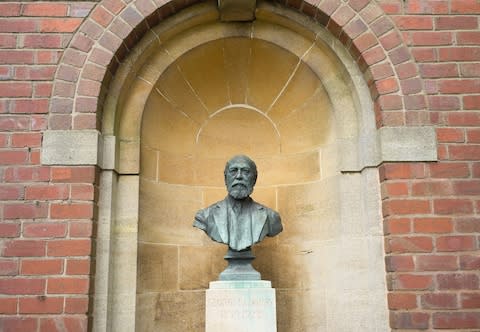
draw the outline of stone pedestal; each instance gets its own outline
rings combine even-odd
[[[219,276],[219,280],[223,281],[234,280],[246,281],[249,280],[261,280],[261,274],[253,268],[251,264],[255,257],[252,252],[250,247],[243,251],[234,251],[230,249],[228,251],[224,258],[228,263],[227,267]]]
[[[262,280],[236,280],[232,281],[218,281],[210,282],[210,286],[206,293],[206,332],[276,332],[276,312],[275,291],[271,286],[271,282]]]

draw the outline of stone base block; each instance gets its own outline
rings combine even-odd
[[[210,282],[210,287],[206,292],[206,332],[276,332],[276,310],[275,291],[271,286],[270,281],[259,280],[257,281],[218,281]]]

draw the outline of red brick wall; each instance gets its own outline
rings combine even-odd
[[[480,58],[479,1],[452,0],[448,1],[381,1],[382,7],[396,24],[411,52],[419,69],[426,95],[415,100],[419,109],[426,108],[425,122],[435,125],[437,134],[439,163],[418,163],[384,164],[381,169],[386,256],[387,281],[389,289],[388,301],[391,312],[391,327],[397,329],[480,329],[479,254],[480,222]]]
[[[64,49],[94,4],[81,2],[65,2],[40,3],[34,2],[16,3],[0,3],[0,217],[1,256],[0,263],[0,331],[85,331],[87,326],[88,295],[90,284],[90,262],[95,171],[94,167],[49,167],[40,165],[40,149],[42,142],[42,131],[47,129],[49,100],[52,90],[53,78]]]
[[[479,21],[480,2],[475,0],[378,1],[378,8],[365,0],[328,0],[305,2],[288,0],[283,2],[309,15],[313,15],[345,44],[364,71],[375,101],[378,126],[435,125],[437,132],[439,161],[434,163],[387,163],[380,166],[385,234],[386,274],[389,290],[388,300],[392,328],[400,330],[417,329],[480,329],[479,252],[480,230],[480,39]],[[92,285],[90,280],[96,173],[95,167],[49,167],[40,164],[42,133],[45,129],[94,128],[98,124],[93,113],[76,115],[77,122],[72,120],[73,103],[61,103],[75,95],[100,96],[100,84],[93,82],[83,90],[75,87],[87,56],[99,56],[90,50],[100,32],[92,26],[111,27],[117,15],[138,28],[134,32],[139,36],[147,25],[135,21],[137,16],[122,12],[127,3],[118,0],[106,0],[99,2],[0,2],[0,198],[0,251],[0,331],[85,331],[87,327],[88,293]],[[137,0],[136,14],[145,19],[151,7],[163,5],[166,1]],[[92,21],[74,41],[75,51],[61,59],[73,36],[88,16]],[[58,71],[54,95],[62,98],[58,104],[50,105],[54,79],[59,64],[71,63]],[[129,46],[137,40],[121,29],[111,30]],[[112,71],[116,64],[107,57],[93,61]],[[91,113],[102,103],[80,98]],[[175,0],[173,5],[162,6],[170,11],[187,4]],[[125,50],[119,46],[113,51],[118,57]],[[89,77],[102,77],[101,72]]]

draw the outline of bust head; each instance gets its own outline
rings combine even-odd
[[[252,193],[257,177],[257,171],[256,164],[248,157],[244,155],[237,155],[227,161],[224,172],[225,182],[229,194],[233,199],[242,200],[248,197]]]

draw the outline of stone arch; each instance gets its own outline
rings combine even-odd
[[[339,238],[339,243],[316,243],[315,232],[308,234],[308,241],[316,245],[314,262],[327,261],[330,266],[327,270],[339,272],[344,281],[336,284],[333,275],[324,271],[322,275],[316,276],[316,268],[307,269],[305,281],[321,288],[314,295],[325,296],[332,300],[360,296],[366,308],[375,308],[374,325],[385,329],[387,324],[385,287],[380,220],[378,175],[375,169],[364,170],[380,163],[378,137],[369,90],[360,71],[343,46],[327,31],[313,22],[305,21],[302,15],[267,3],[258,6],[256,22],[249,24],[218,24],[218,12],[213,4],[208,3],[194,7],[167,20],[150,31],[125,60],[125,64],[120,67],[112,84],[104,108],[103,138],[116,146],[115,162],[109,166],[117,172],[103,171],[101,186],[111,191],[101,196],[99,205],[110,205],[101,209],[101,220],[106,219],[98,238],[108,255],[107,259],[104,252],[96,271],[110,276],[96,284],[96,315],[105,310],[107,316],[94,320],[98,324],[113,330],[132,330],[135,312],[155,305],[150,302],[134,302],[137,277],[136,263],[138,255],[137,246],[140,236],[138,207],[139,203],[138,191],[142,184],[139,174],[148,173],[146,162],[140,163],[141,138],[141,123],[145,112],[153,109],[148,104],[155,91],[161,88],[157,83],[167,70],[187,53],[209,43],[228,38],[247,38],[271,44],[298,59],[298,66],[305,64],[320,81],[330,102],[335,133],[335,145],[325,146],[321,155],[332,156],[331,163],[311,177],[293,177],[292,181],[285,183],[266,180],[264,190],[269,191],[269,186],[290,185],[298,186],[291,192],[277,189],[282,200],[307,192],[311,200],[306,205],[316,206],[319,186],[327,186],[332,192],[326,191],[322,197],[328,207],[321,213],[336,219],[335,226],[327,227],[321,241]],[[323,309],[315,313],[316,324],[329,324],[334,330],[348,330],[348,324],[342,326],[339,311]],[[375,274],[347,282],[351,258],[355,256],[362,271],[375,270]],[[305,234],[291,231],[286,243],[298,243]],[[335,291],[346,292],[352,296],[342,296],[326,290],[319,280],[326,280]],[[358,315],[360,327],[367,327],[367,312]],[[365,200],[358,189],[365,185],[371,188],[366,196],[372,200]],[[308,301],[300,297],[300,312],[309,306]],[[143,234],[153,234],[155,226],[143,230]],[[349,227],[349,220],[358,220],[357,226]],[[209,181],[200,183],[218,187],[218,183]],[[306,165],[325,163],[316,159]],[[352,202],[357,209],[350,209],[346,202]],[[283,207],[290,214],[296,208]],[[342,302],[332,307],[340,308],[347,304]],[[214,109],[211,114],[224,114]],[[195,34],[182,32],[194,29]],[[161,39],[163,44],[150,42]],[[361,239],[351,241],[357,234]],[[150,198],[150,205],[154,205],[154,199]],[[290,301],[280,307],[287,308]],[[141,272],[146,267],[139,264]],[[177,228],[190,226],[181,224]],[[169,93],[161,90],[160,95]],[[294,312],[286,309],[287,314]]]
[[[99,112],[102,108],[106,90],[119,64],[130,50],[150,27],[197,1],[135,0],[127,4],[119,0],[108,1],[104,0],[97,4],[75,35],[65,52],[55,76],[50,112],[49,129],[101,129]],[[309,1],[285,1],[279,2],[309,16],[317,23],[325,27],[344,44],[361,69],[370,87],[377,119],[377,126],[427,125],[429,121],[427,114],[413,104],[426,105],[423,89],[423,82],[409,52],[395,26],[381,9],[376,2],[364,1],[350,1],[346,3],[327,0],[319,2]]]
[[[280,25],[285,18],[281,9],[269,14],[273,7],[266,5],[258,8],[257,13],[260,17],[275,15],[280,30],[266,33],[278,34],[274,40],[279,46],[290,52],[309,65],[323,81],[331,100],[336,100],[336,116],[343,119],[337,122],[342,126],[348,123],[359,123],[359,127],[354,129],[346,127],[338,128],[345,143],[343,147],[351,152],[343,154],[350,157],[342,161],[344,170],[360,170],[367,166],[377,165],[379,161],[377,135],[375,128],[370,125],[375,122],[370,111],[373,107],[369,98],[357,93],[355,86],[360,86],[363,81],[361,74],[353,63],[348,61],[349,55],[342,46],[323,29],[317,29],[315,24],[295,25]],[[199,11],[197,19],[184,24],[186,29],[196,26],[195,38],[186,38],[172,51],[167,51],[161,61],[148,63],[144,58],[152,54],[161,45],[151,42],[163,33],[162,29],[154,30],[146,36],[138,46],[137,52],[143,56],[132,55],[128,60],[130,66],[126,66],[117,73],[116,81],[112,86],[104,108],[104,117],[105,121],[102,131],[105,136],[115,135],[118,150],[114,169],[123,174],[138,174],[138,164],[140,127],[140,122],[146,101],[161,73],[179,56],[190,49],[206,42],[226,37],[255,35],[255,38],[263,39],[266,32],[261,30],[256,34],[253,28],[227,29],[220,30],[210,27],[212,16],[209,6],[204,6],[204,12]],[[344,66],[340,72],[336,73],[319,64],[323,61],[327,63],[334,60],[327,57],[321,58],[316,57],[311,50],[313,46],[328,49],[335,49],[336,55],[342,59]],[[293,44],[288,41],[298,32],[289,32],[289,29],[306,29],[306,27],[317,32],[305,32],[314,44],[303,41]],[[327,81],[338,81],[337,74],[347,82],[331,87]],[[355,98],[351,100],[344,99],[344,95],[350,95],[351,88]],[[346,112],[350,109],[360,110],[363,114],[355,114]],[[358,103],[356,107],[346,105],[342,106],[342,100],[346,103]],[[296,21],[302,21],[299,14]],[[282,39],[286,34],[290,38]],[[132,84],[123,84],[130,80]]]

